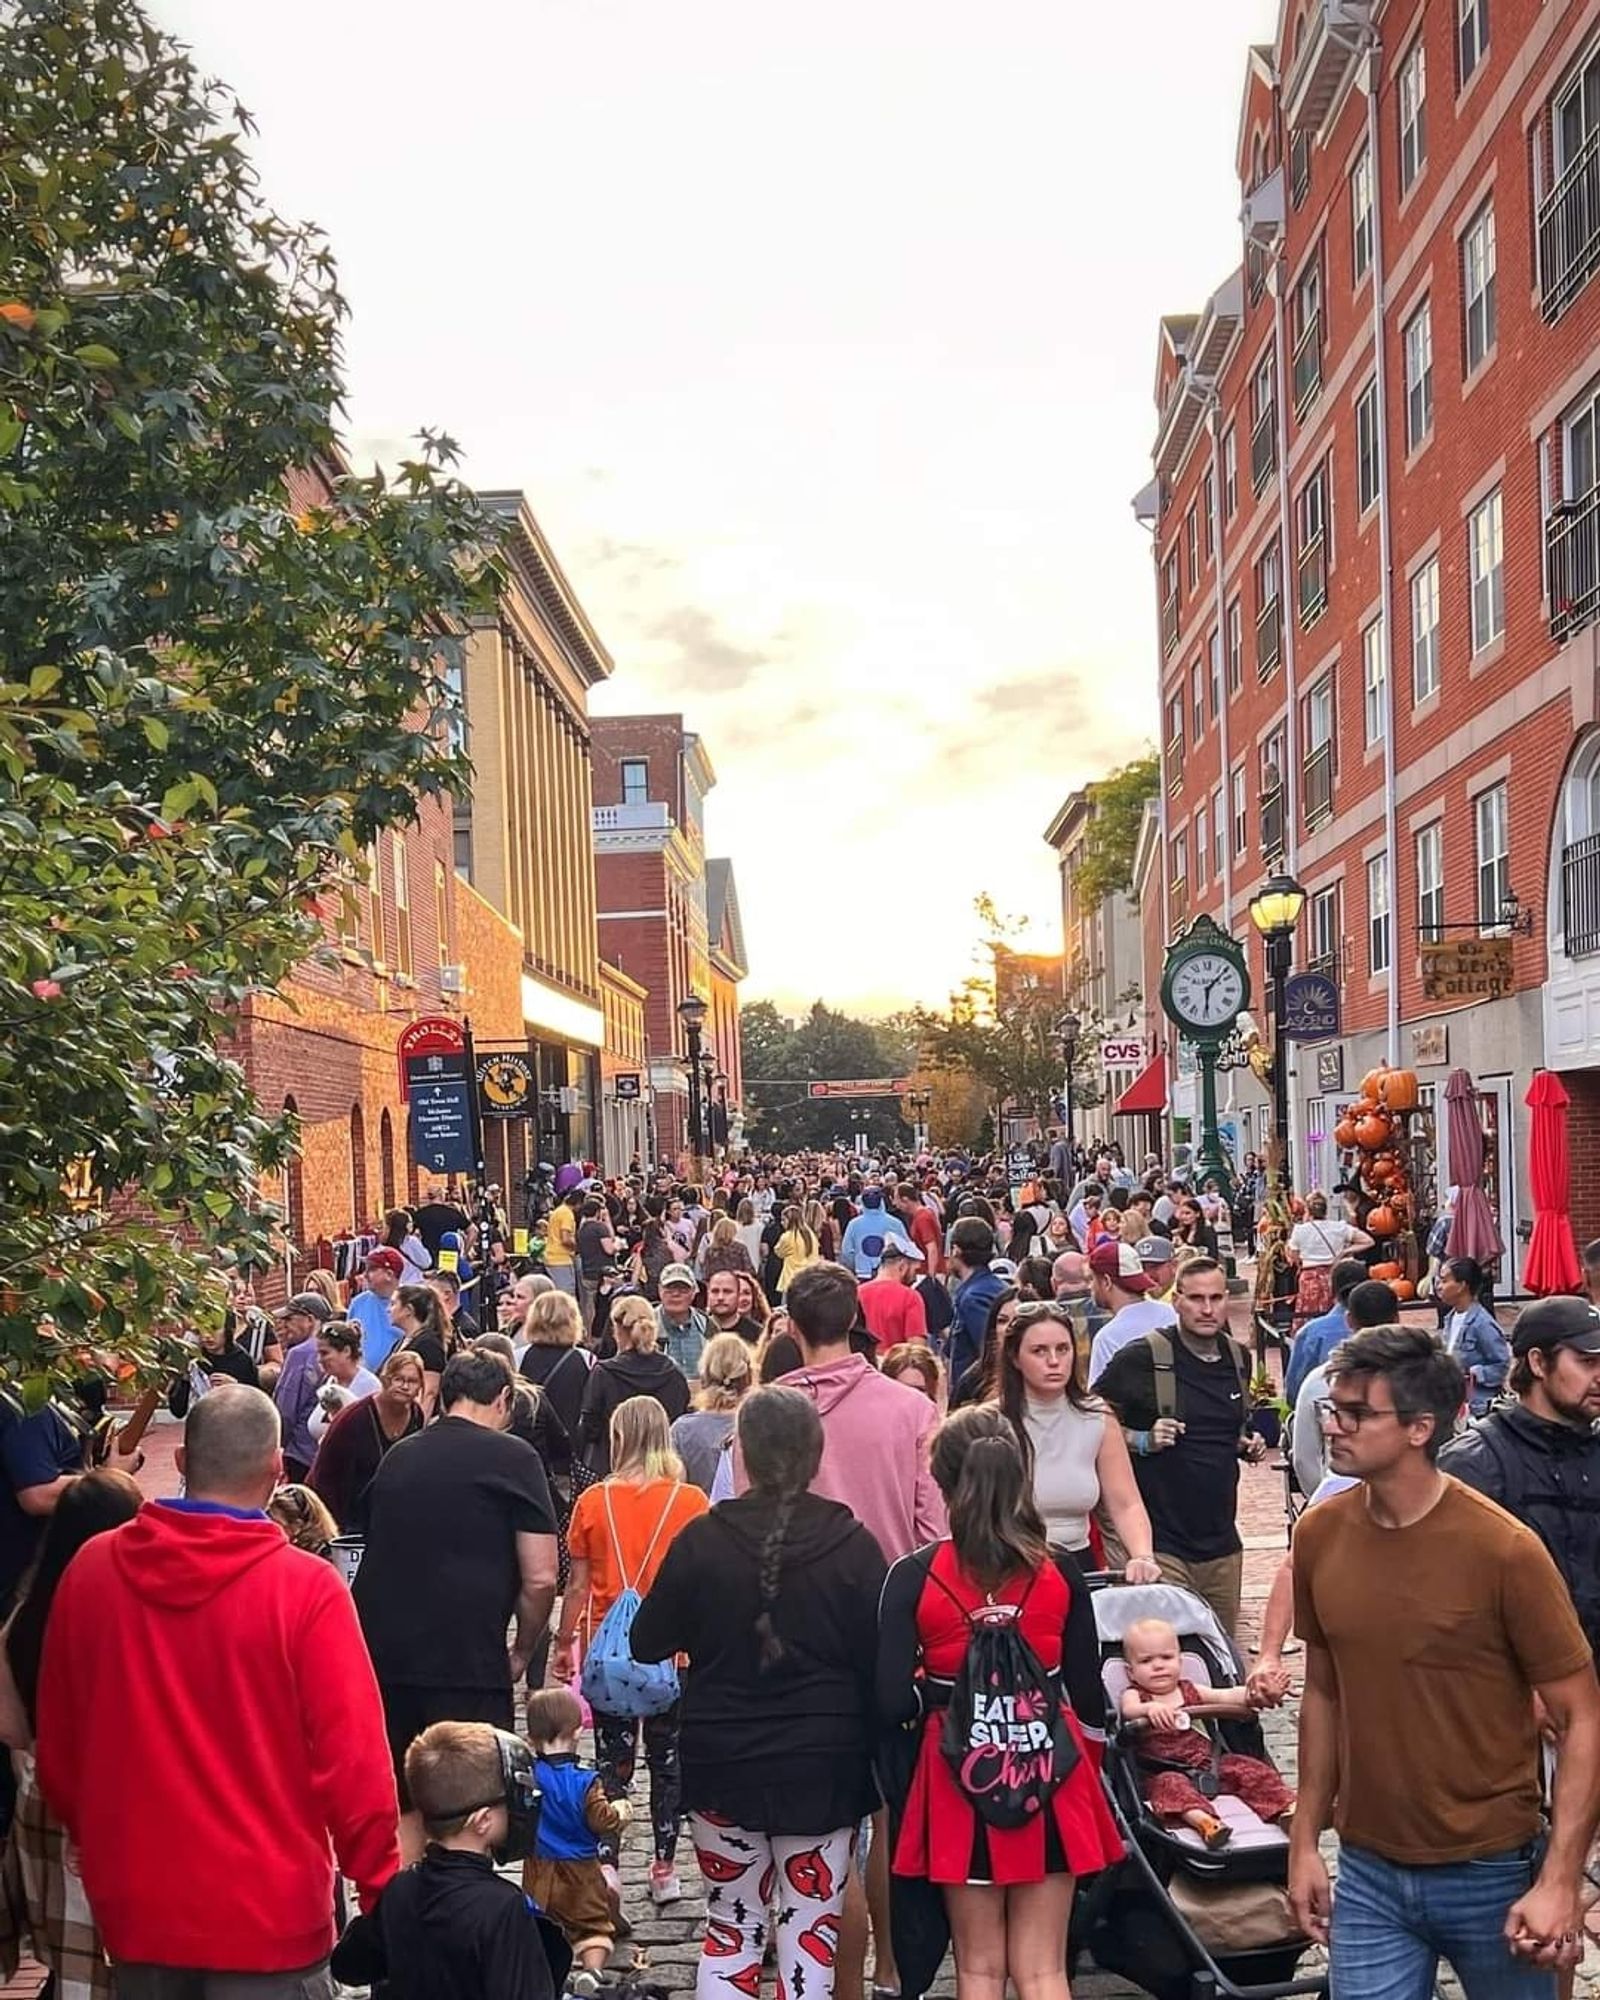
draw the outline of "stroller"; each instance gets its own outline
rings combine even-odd
[[[1282,1895],[1287,1879],[1288,1838],[1279,1827],[1265,1824],[1238,1800],[1219,1795],[1212,1804],[1233,1831],[1229,1845],[1209,1851],[1193,1829],[1160,1825],[1143,1801],[1138,1763],[1116,1716],[1128,1682],[1120,1651],[1122,1637],[1137,1620],[1160,1617],[1173,1625],[1181,1638],[1184,1677],[1197,1684],[1236,1686],[1241,1678],[1238,1655],[1207,1604],[1179,1586],[1164,1584],[1094,1589],[1093,1599],[1108,1709],[1108,1738],[1101,1777],[1128,1849],[1124,1861],[1088,1884],[1074,1926],[1074,1943],[1090,1950],[1097,1966],[1129,1978],[1159,2000],[1274,2000],[1326,1992],[1326,1976],[1297,1978],[1299,1961],[1311,1945],[1294,1931]],[[1261,1727],[1254,1717],[1217,1723],[1226,1750],[1267,1759]],[[1230,1931],[1246,1941],[1232,1947],[1204,1941]],[[1280,1902],[1284,1935],[1277,1935],[1275,1919]],[[1240,1904],[1249,1904],[1248,1921],[1241,1921]]]

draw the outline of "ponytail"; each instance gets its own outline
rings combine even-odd
[[[966,1407],[945,1420],[933,1437],[930,1469],[947,1502],[953,1544],[962,1569],[985,1590],[993,1590],[1020,1573],[1032,1573],[1047,1559],[1048,1547],[1044,1526],[1032,1495],[1029,1469],[1012,1422],[992,1403]]]

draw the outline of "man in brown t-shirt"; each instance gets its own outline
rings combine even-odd
[[[1600,1694],[1589,1649],[1560,1576],[1538,1538],[1497,1507],[1439,1472],[1435,1461],[1465,1397],[1461,1368],[1428,1332],[1387,1326],[1352,1337],[1329,1358],[1330,1469],[1362,1482],[1303,1516],[1294,1543],[1296,1626],[1308,1649],[1299,1741],[1299,1803],[1291,1839],[1290,1898],[1307,1934],[1329,1946],[1339,2000],[1430,2000],[1440,1957],[1452,1964],[1471,2000],[1554,2000],[1555,1972],[1581,1956],[1580,1889],[1583,1863],[1600,1809]],[[1535,1692],[1563,1742],[1547,1850],[1541,1860]],[[1317,1840],[1330,1821],[1342,1840],[1336,1895],[1331,1895]]]

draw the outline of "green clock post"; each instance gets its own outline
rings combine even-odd
[[[1194,1161],[1196,1186],[1215,1177],[1225,1193],[1231,1194],[1234,1176],[1222,1147],[1218,1119],[1216,1083],[1218,1056],[1240,1013],[1247,1007],[1250,993],[1248,965],[1241,947],[1207,915],[1201,914],[1168,944],[1161,985],[1162,1010],[1197,1051],[1201,1086],[1200,1138]]]

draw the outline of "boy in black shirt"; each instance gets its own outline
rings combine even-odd
[[[536,1828],[537,1794],[532,1788],[532,1760],[524,1745],[485,1723],[438,1722],[413,1740],[405,1759],[406,1785],[430,1839],[423,1860],[393,1877],[372,1913],[351,1923],[334,1954],[332,1969],[341,1982],[372,1986],[388,2000],[552,2000],[561,1991],[572,1956],[559,1932],[516,1884],[496,1874],[496,1861],[527,1858]]]

